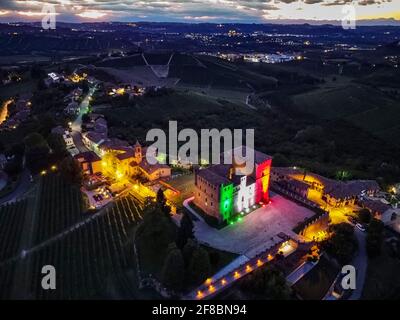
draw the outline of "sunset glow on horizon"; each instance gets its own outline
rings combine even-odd
[[[344,17],[343,8],[346,1],[330,0],[267,0],[263,1],[255,0],[147,0],[140,1],[128,0],[121,2],[113,0],[54,0],[49,4],[53,4],[60,20],[67,22],[77,22],[85,20],[110,21],[133,21],[137,20],[160,21],[187,21],[192,20],[198,22],[234,22],[263,23],[275,20],[341,21]],[[390,0],[354,0],[356,16],[356,20],[389,19],[400,20],[400,13],[397,2]],[[42,10],[45,2],[37,0],[22,1],[16,0],[11,0],[0,4],[0,22],[12,21],[43,16]]]

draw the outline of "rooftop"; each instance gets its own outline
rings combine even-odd
[[[228,184],[233,182],[236,186],[240,183],[240,179],[243,175],[233,175],[232,180],[229,179],[229,174],[232,164],[216,164],[218,165],[213,165],[206,169],[200,170],[197,173],[197,175],[205,179],[210,183],[214,185]],[[272,160],[272,157],[261,152],[252,149],[245,146],[243,146],[225,153],[221,153],[221,162],[225,161],[224,160],[224,156],[233,157],[234,154],[238,153],[242,156],[247,156],[250,152],[254,152],[254,164],[260,164],[266,162],[264,161]],[[254,171],[247,175],[247,184],[255,183]]]
[[[101,161],[101,159],[97,154],[92,151],[90,151],[86,152],[80,153],[74,156],[75,159],[82,163],[83,162],[94,162]]]

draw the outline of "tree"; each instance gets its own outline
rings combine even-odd
[[[193,239],[194,237],[194,230],[193,232],[194,227],[193,222],[189,214],[185,211],[183,214],[177,234],[177,246],[182,249],[185,245],[187,243],[188,239]]]
[[[284,155],[280,153],[275,153],[273,157],[274,161],[274,166],[283,167],[289,166],[289,161]]]
[[[324,246],[327,251],[337,258],[340,263],[345,264],[349,263],[357,250],[358,246],[357,240],[355,239],[354,232],[354,228],[349,224],[345,223],[342,223],[331,226],[331,234],[330,238],[323,243]]]
[[[22,171],[23,166],[22,165],[22,160],[21,156],[15,156],[14,159],[13,159],[6,164],[4,170],[8,175],[13,176],[17,175],[18,174]]]
[[[367,224],[370,223],[372,216],[370,210],[369,210],[365,208],[363,209],[361,209],[358,213],[358,217],[360,222],[363,223]]]
[[[161,211],[158,205],[152,201],[146,201],[146,203],[143,212],[143,221],[140,225],[137,231],[136,235],[136,239],[140,247],[142,245],[147,249],[149,254],[159,255],[165,251],[168,244],[174,241],[175,237],[175,227],[170,219],[167,218]]]
[[[259,297],[265,298],[269,300],[287,300],[291,298],[292,292],[290,288],[287,284],[284,275],[280,271],[273,267],[264,267],[266,268],[256,270],[251,274],[240,281],[240,286],[242,290],[247,291],[256,295]]]
[[[160,188],[157,193],[156,198],[156,202],[158,206],[165,216],[169,218],[171,217],[171,208],[166,203],[166,199],[163,190]]]
[[[25,148],[25,153],[26,163],[27,167],[32,171],[30,172],[36,173],[45,168],[49,165],[48,161],[48,157],[50,149],[46,141],[41,134],[35,132],[30,134],[24,138]]]
[[[68,182],[72,184],[76,184],[80,185],[82,182],[83,177],[81,169],[78,162],[70,156],[66,156],[61,162],[60,167],[60,171],[64,179]]]
[[[193,253],[198,246],[198,243],[193,239],[188,239],[188,240],[182,250],[185,263],[185,265],[188,269]]]
[[[375,257],[380,255],[383,240],[383,236],[384,226],[383,222],[377,219],[373,218],[370,223],[368,227],[367,235],[366,240],[366,246],[367,252],[369,257]]]
[[[175,244],[170,244],[168,250],[166,258],[163,266],[162,273],[162,282],[165,286],[169,288],[177,291],[181,290],[183,286],[184,274],[185,270],[184,265],[184,260],[181,251],[177,248]]]
[[[82,115],[82,122],[85,124],[89,122],[90,121],[90,117],[89,115],[85,113],[85,114]]]
[[[61,135],[55,133],[51,133],[47,138],[47,141],[50,148],[51,148],[56,159],[60,160],[64,158],[67,154],[66,145],[64,140]]]
[[[204,281],[208,278],[211,272],[211,266],[209,257],[208,253],[205,249],[198,245],[193,252],[190,262],[188,271],[190,278],[191,282],[195,284],[199,284]]]
[[[291,293],[291,289],[287,285],[286,280],[283,274],[279,271],[275,269],[271,269],[267,268],[264,274],[265,283],[265,287],[264,289],[266,296],[273,300],[286,300],[290,299]]]

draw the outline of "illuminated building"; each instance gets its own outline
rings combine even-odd
[[[216,218],[220,221],[231,221],[233,218],[241,213],[248,213],[256,205],[260,203],[267,203],[269,200],[269,190],[270,170],[272,161],[272,157],[254,150],[254,167],[252,171],[247,173],[243,171],[245,167],[234,164],[222,164],[214,165],[206,169],[198,170],[195,175],[195,194],[194,203],[207,214]],[[250,149],[244,149],[243,155],[250,151]]]
[[[146,159],[146,148],[142,148],[138,141],[133,147],[128,145],[127,143],[118,139],[107,139],[99,144],[99,151],[102,155],[103,165],[103,171],[116,176],[117,177],[128,177],[137,174],[143,174],[147,180],[152,181],[162,178],[169,178],[171,174],[171,169],[168,165],[162,164],[158,164],[150,165]]]
[[[101,159],[97,154],[91,151],[81,153],[75,156],[74,159],[77,160],[84,174],[94,174],[98,172],[101,172],[102,168],[102,164]]]
[[[331,179],[297,168],[287,167],[289,168],[276,167],[272,169],[271,176],[271,180],[274,185],[289,192],[310,200],[315,202],[319,202],[319,199],[333,207],[339,207],[353,205],[364,195],[373,196],[380,190],[378,183],[373,180],[362,180],[340,181]]]

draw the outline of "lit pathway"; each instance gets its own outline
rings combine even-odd
[[[204,284],[203,284],[183,298],[186,300],[196,300],[209,299],[220,293],[240,279],[251,273],[255,270],[263,266],[274,259],[274,255],[279,251],[279,248],[284,241],[282,239],[282,242],[265,251],[265,252],[249,260],[247,257],[243,255],[239,257],[212,277],[206,280]],[[295,251],[294,249],[284,256],[286,257]]]

